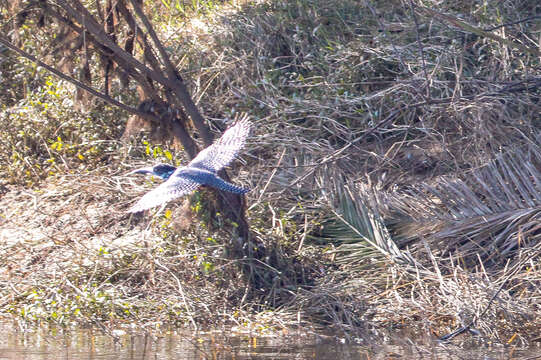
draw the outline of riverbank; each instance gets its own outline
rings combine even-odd
[[[73,87],[13,57],[2,64],[14,82],[0,94],[5,103],[0,116],[1,147],[0,224],[0,314],[33,325],[48,323],[63,327],[97,326],[109,331],[127,323],[142,330],[174,327],[201,329],[233,326],[260,334],[298,329],[331,329],[352,338],[388,329],[413,328],[423,337],[440,337],[468,324],[478,336],[466,331],[459,339],[479,337],[482,342],[525,345],[539,342],[541,311],[538,215],[541,208],[541,151],[539,146],[539,60],[515,45],[538,34],[531,22],[512,23],[537,11],[535,0],[493,8],[474,4],[456,8],[434,8],[458,21],[427,14],[421,4],[411,8],[398,1],[364,5],[356,1],[257,1],[226,4],[187,16],[157,4],[153,21],[168,19],[159,29],[217,138],[226,126],[222,120],[246,112],[255,126],[240,159],[229,170],[235,183],[253,190],[246,195],[246,210],[251,232],[249,239],[239,238],[235,226],[209,211],[211,193],[204,190],[173,203],[160,216],[126,214],[131,204],[160,181],[126,176],[130,170],[153,162],[186,163],[184,151],[157,131],[125,134],[126,114],[97,102],[83,109],[74,108]],[[226,250],[231,242],[241,242],[251,256],[236,258]],[[486,35],[487,28],[503,24],[508,42]],[[19,86],[30,89],[23,98],[14,96]],[[463,19],[485,33],[463,27]],[[31,83],[23,81],[30,71],[36,74]]]

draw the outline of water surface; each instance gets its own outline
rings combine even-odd
[[[514,359],[537,358],[541,353],[540,348],[520,349],[509,347],[491,347],[471,345],[466,348],[455,343],[441,344],[430,339],[416,342],[403,336],[398,336],[394,338],[385,336],[381,341],[357,339],[363,346],[336,336],[326,336],[308,335],[299,333],[275,336],[258,336],[217,333],[197,333],[173,331],[162,335],[142,334],[131,334],[125,331],[116,331],[113,337],[98,330],[84,329],[69,332],[56,329],[19,331],[12,326],[0,326],[0,360],[15,360],[100,359],[131,360],[158,359],[162,360],[225,359],[321,359],[325,360],[422,358],[427,359]]]

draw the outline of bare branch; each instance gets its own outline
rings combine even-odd
[[[97,97],[130,113],[140,116],[147,117],[148,114],[137,110],[136,108],[129,106],[114,99],[107,95],[102,93],[70,76],[63,73],[39,60],[35,57],[10,43],[4,36],[0,34],[0,43],[24,57],[44,68],[61,78],[88,92]]]
[[[143,22],[158,50],[166,67],[167,72],[171,82],[170,85],[179,101],[183,104],[188,114],[191,118],[195,126],[198,130],[205,144],[210,145],[213,139],[212,135],[205,124],[204,120],[190,96],[186,87],[181,77],[176,70],[170,60],[167,53],[158,38],[152,26],[139,5],[135,0],[130,0],[134,9]]]

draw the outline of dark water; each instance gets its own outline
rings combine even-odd
[[[82,330],[66,332],[58,330],[20,331],[4,325],[0,339],[0,360],[114,359],[125,360],[162,359],[166,360],[219,359],[327,359],[331,360],[352,359],[407,359],[412,358],[435,359],[534,359],[541,354],[541,349],[518,350],[510,347],[464,349],[452,344],[441,345],[431,341],[418,343],[402,338],[396,341],[378,344],[372,341],[367,345],[346,343],[338,337],[324,337],[298,334],[260,337],[245,335],[226,335],[222,333],[210,333],[198,334],[173,332],[159,336],[153,335],[131,335],[122,331],[116,332],[116,338],[96,330]]]

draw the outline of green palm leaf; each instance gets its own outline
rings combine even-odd
[[[320,237],[337,245],[334,251],[337,262],[358,268],[369,266],[375,262],[387,259],[398,262],[413,265],[414,262],[409,253],[399,250],[388,231],[378,210],[377,200],[373,192],[366,187],[356,188],[352,182],[346,183],[341,176],[332,175],[325,175],[329,179],[333,179],[332,188],[330,192],[330,210],[323,223],[323,230]]]

